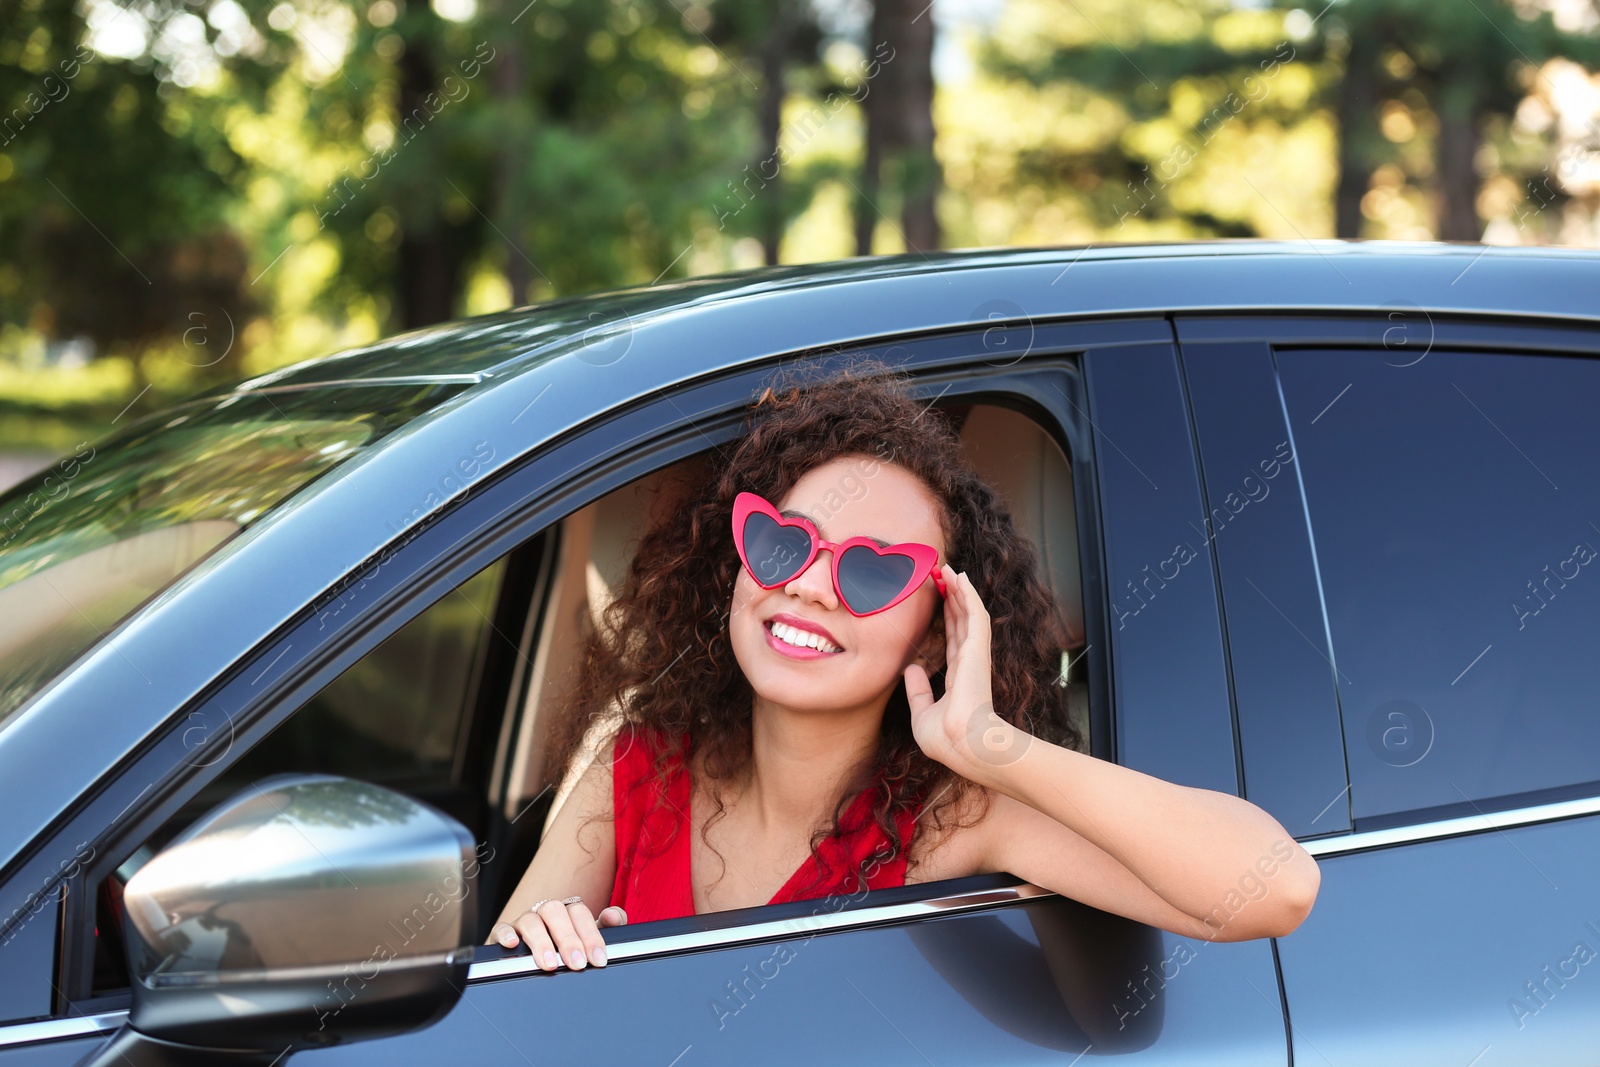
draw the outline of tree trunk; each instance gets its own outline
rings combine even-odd
[[[495,164],[496,214],[504,245],[505,271],[513,307],[529,303],[533,269],[523,246],[522,208],[519,188],[522,171],[528,156],[529,130],[524,120],[527,93],[523,48],[516,26],[508,24],[499,49],[493,83],[499,113],[504,123],[502,143]]]
[[[896,1],[903,19],[901,45],[896,43],[896,63],[889,64],[903,81],[902,108],[903,140],[901,154],[902,226],[908,251],[932,251],[940,246],[940,234],[935,205],[942,178],[934,148],[933,96],[934,88],[932,61],[935,31],[932,7],[926,0]]]
[[[1378,94],[1379,55],[1383,42],[1363,33],[1352,33],[1343,76],[1340,80],[1336,100],[1339,135],[1339,176],[1336,193],[1336,236],[1340,238],[1358,238],[1363,226],[1362,201],[1369,188],[1374,169],[1374,150],[1379,135],[1376,123]]]
[[[880,187],[884,160],[898,144],[898,131],[894,119],[900,112],[896,94],[896,85],[891,65],[880,69],[878,77],[866,87],[866,95],[862,103],[864,125],[863,166],[859,177],[854,213],[856,255],[872,254],[872,238],[879,216],[877,204],[882,195]],[[868,57],[873,56],[881,44],[892,44],[895,37],[894,9],[899,0],[878,0],[874,5],[867,44]]]
[[[771,266],[778,263],[784,224],[784,210],[781,191],[782,174],[778,156],[782,126],[782,107],[785,95],[786,60],[795,28],[795,20],[791,1],[774,0],[770,9],[771,22],[763,39],[760,54],[763,84],[759,105],[759,120],[761,132],[761,154],[754,169],[763,182],[756,214],[765,263]]]
[[[439,207],[444,194],[441,187],[414,201],[395,205],[401,220],[402,233],[397,255],[397,288],[399,321],[402,329],[413,329],[454,318],[461,289],[467,227],[449,224]],[[399,96],[399,136],[420,138],[439,134],[424,122],[420,129],[405,127],[406,117],[416,115],[419,122],[432,114],[422,101],[435,90],[435,71],[427,50],[425,38],[408,39],[400,63],[401,82]]]
[[[1476,158],[1481,139],[1478,117],[1478,93],[1469,71],[1448,73],[1440,88],[1437,106],[1439,125],[1435,158],[1437,206],[1436,235],[1440,240],[1479,241],[1483,233],[1476,206],[1479,185]]]
[[[866,137],[863,168],[855,215],[857,255],[870,255],[872,233],[880,216],[899,207],[901,231],[909,252],[937,248],[940,241],[935,205],[941,177],[934,152],[932,55],[934,32],[931,5],[925,0],[876,0],[868,44],[868,62],[876,64],[877,74],[869,85],[865,103]]]

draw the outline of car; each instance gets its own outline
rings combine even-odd
[[[1592,1064],[1600,1008],[1600,715],[1595,715],[1600,596],[1600,253],[1562,249],[1300,240],[965,251],[777,267],[580,297],[429,328],[218,387],[83,446],[0,498],[0,1067],[113,1063],[517,1064],[872,1063],[1033,1064],[1115,1055],[1137,1064]],[[1097,910],[1001,873],[609,928],[607,966],[543,972],[525,951],[483,943],[569,784],[544,779],[541,758],[582,635],[617,586],[660,489],[739,437],[744,407],[794,362],[825,368],[865,353],[907,370],[921,396],[957,421],[965,449],[1034,542],[1066,616],[1062,679],[1092,754],[1165,779],[1247,797],[1317,857],[1323,878],[1316,908],[1289,937],[1199,942]],[[1225,910],[1272,892],[1271,878],[1245,874]]]

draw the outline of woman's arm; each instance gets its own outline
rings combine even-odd
[[[912,664],[904,675],[918,743],[932,757],[998,794],[992,816],[984,820],[980,850],[988,863],[1064,895],[1183,934],[1217,941],[1288,935],[1308,915],[1317,894],[1321,874],[1313,858],[1269,814],[1239,797],[1175,784],[1034,738],[994,715],[990,698],[989,617],[970,581],[947,566],[947,693],[935,703],[925,670]]]
[[[967,775],[993,791],[989,814],[972,830],[978,871],[1004,871],[1087,904],[1180,934],[1205,940],[1234,941],[1288,935],[1308,915],[1321,877],[1314,860],[1269,816],[1247,802],[1220,793],[1177,785],[1032,738],[1021,759],[1007,767]]]
[[[612,782],[613,744],[607,743],[583,774],[543,837],[536,854],[511,895],[488,942],[513,945],[525,939],[541,964],[552,970],[562,962],[547,958],[545,953],[557,950],[570,967],[581,968],[591,959],[600,965],[605,961],[598,926],[619,924],[626,920],[621,908],[607,908],[616,870]],[[544,898],[552,898],[534,917],[528,906]],[[560,900],[578,894],[583,902],[562,907]],[[508,927],[500,924],[508,924],[516,936],[505,938]]]

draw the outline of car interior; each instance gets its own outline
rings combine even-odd
[[[574,683],[579,652],[599,613],[622,584],[633,549],[654,514],[671,506],[680,480],[703,476],[707,452],[655,471],[588,504],[485,568],[388,637],[221,773],[97,887],[94,950],[90,995],[115,995],[128,985],[121,943],[121,886],[147,859],[211,808],[264,776],[290,771],[331,773],[371,781],[428,802],[461,820],[480,842],[491,842],[501,859],[480,868],[480,944],[536,851],[541,837],[588,763],[608,742],[615,719],[592,727],[569,774],[555,782],[544,764],[552,727]],[[1070,714],[1083,737],[1089,737],[1087,676],[1077,664],[1086,644],[1072,466],[1053,436],[1026,414],[986,403],[942,408],[956,421],[970,462],[1007,502],[1020,529],[1032,540],[1063,614],[1069,645],[1060,652]]]

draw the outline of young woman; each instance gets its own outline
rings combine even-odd
[[[997,871],[1187,937],[1226,941],[1287,935],[1309,914],[1321,877],[1314,861],[1270,815],[1236,796],[1173,784],[1090,756],[1065,715],[1061,620],[1030,543],[1017,531],[1003,502],[966,464],[953,427],[910,393],[906,374],[866,361],[822,380],[793,382],[754,403],[749,433],[643,537],[622,589],[587,644],[575,701],[555,746],[556,781],[571,767],[579,739],[615,707],[625,721],[574,786],[489,936],[492,944],[527,944],[544,969],[605,964],[602,927]]]

